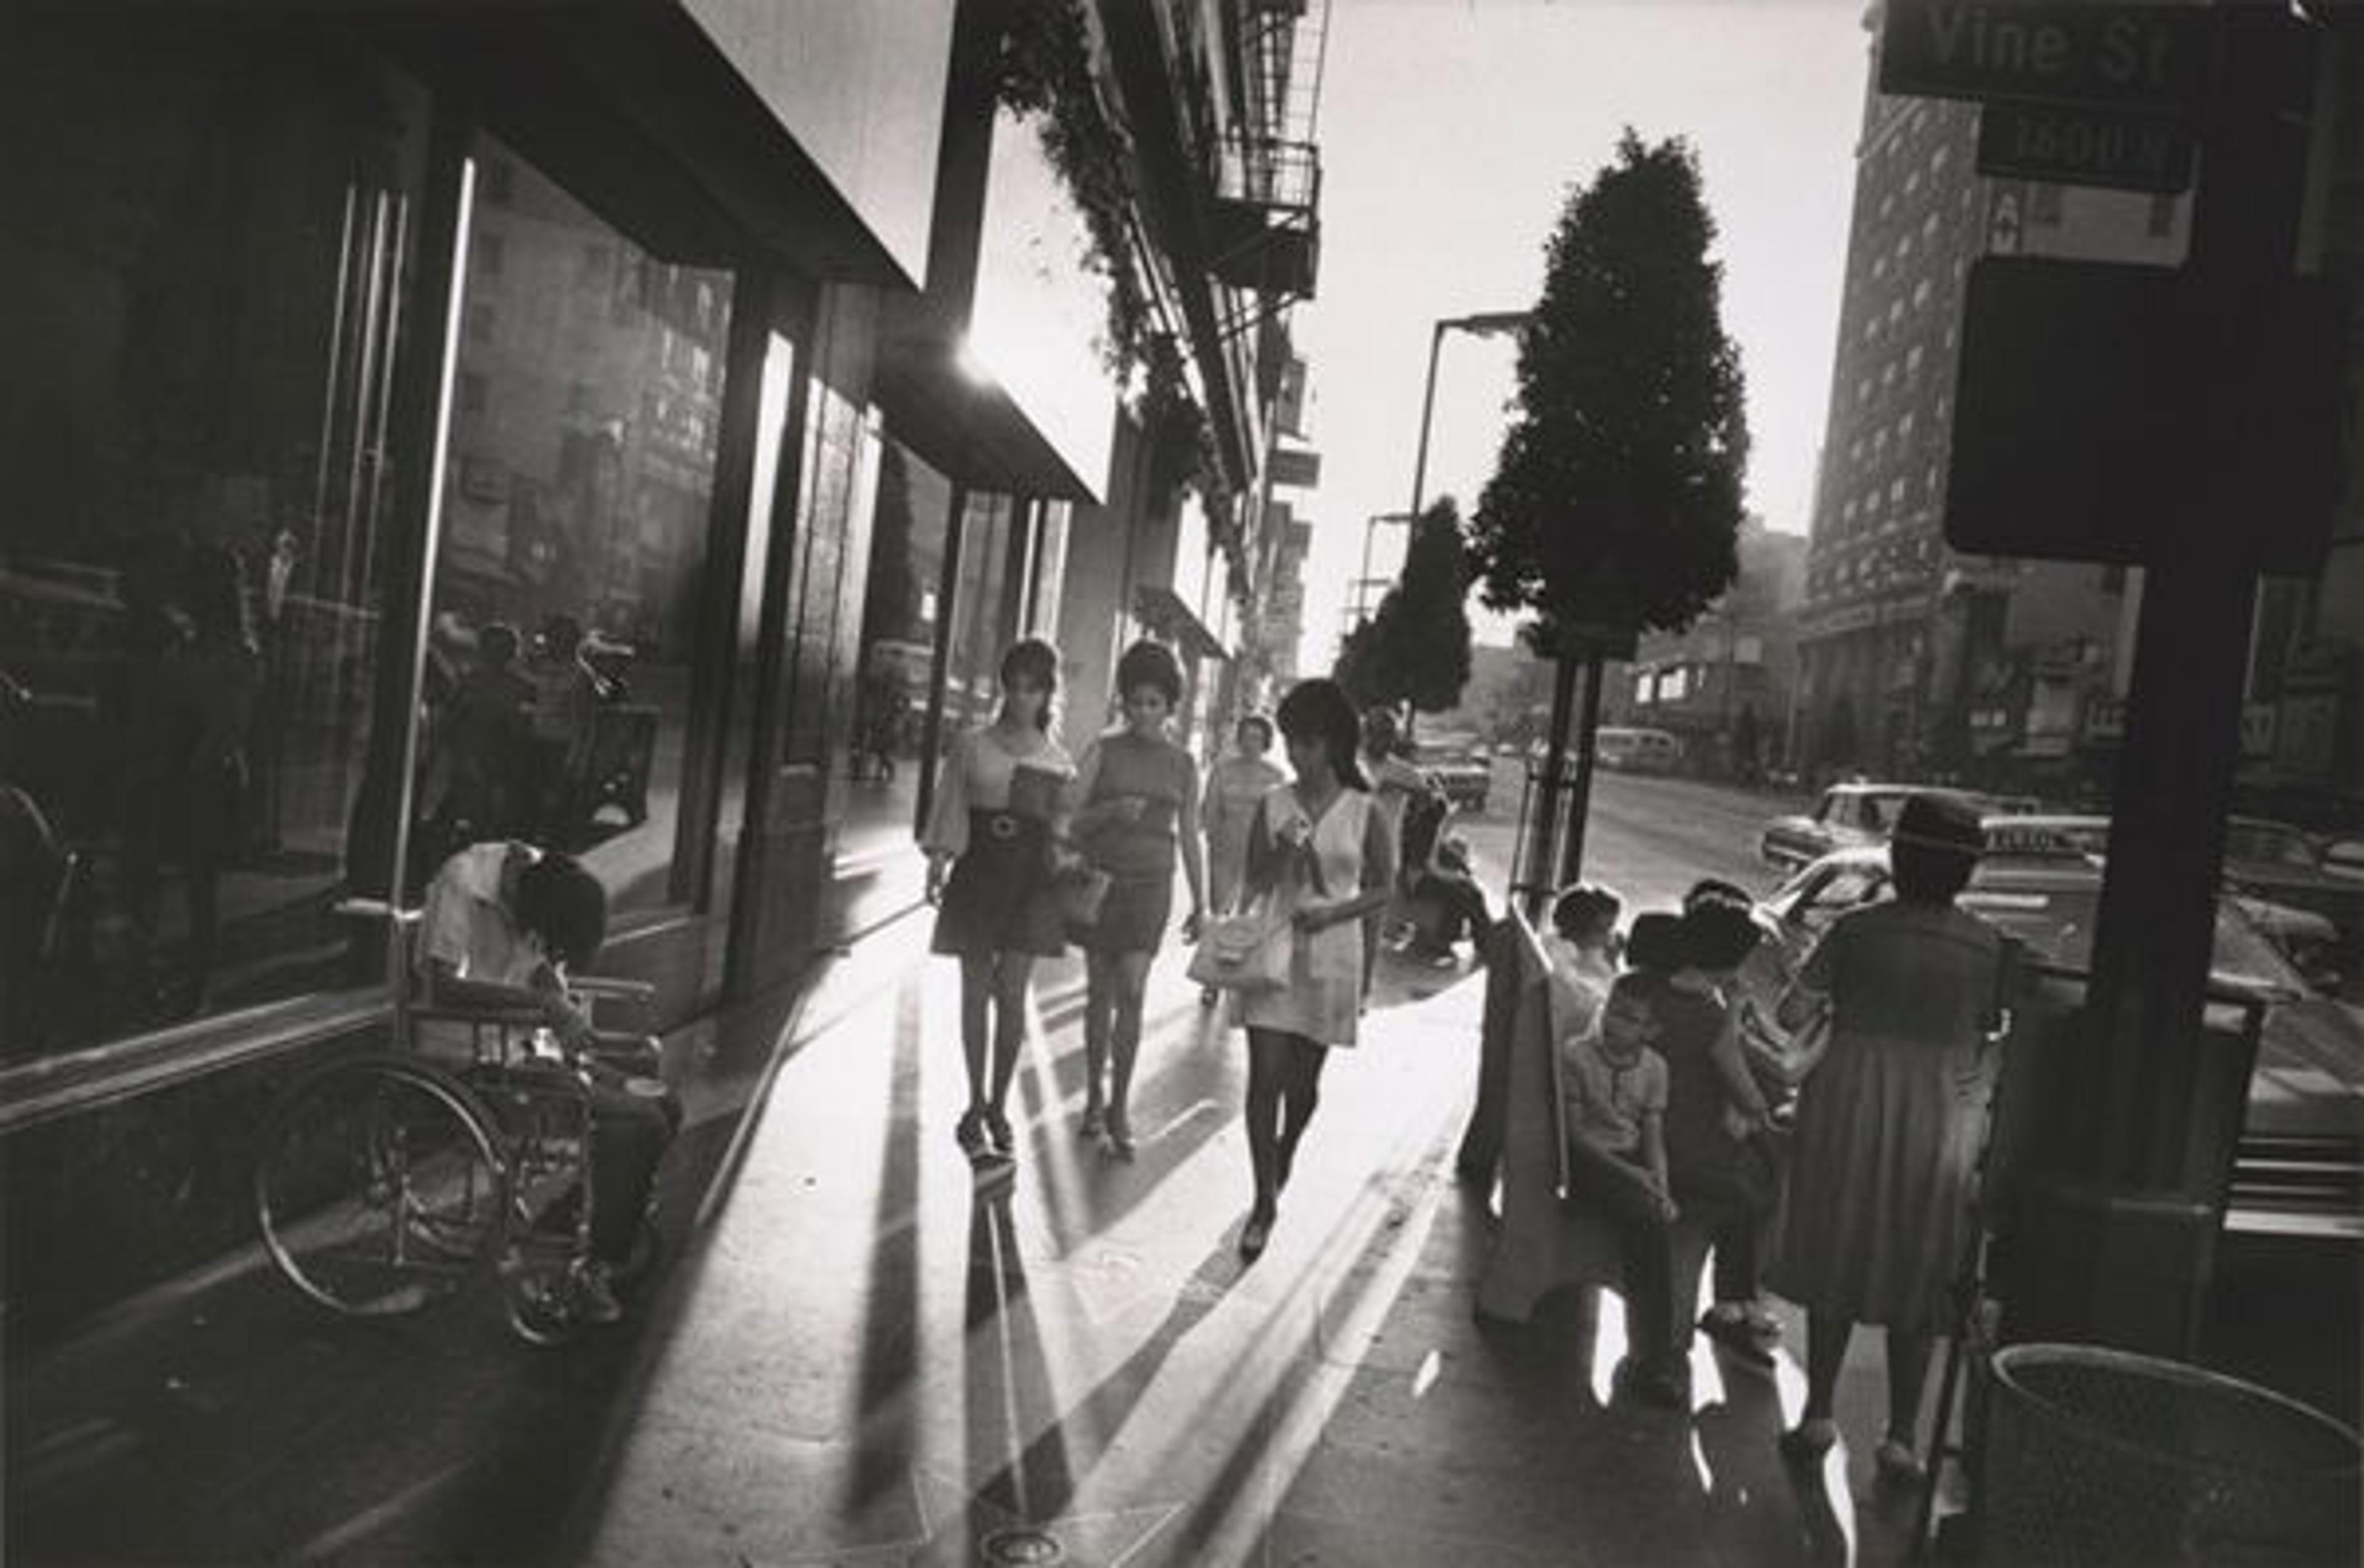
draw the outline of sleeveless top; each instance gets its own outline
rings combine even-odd
[[[1098,766],[1086,806],[1131,796],[1145,802],[1139,817],[1128,820],[1111,816],[1097,824],[1083,840],[1086,851],[1095,866],[1122,880],[1144,880],[1170,876],[1176,866],[1181,811],[1188,795],[1194,764],[1188,751],[1171,741],[1118,729],[1097,740]]]

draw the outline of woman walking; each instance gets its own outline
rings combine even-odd
[[[1242,1258],[1252,1262],[1264,1251],[1302,1138],[1318,1102],[1319,1080],[1329,1049],[1355,1044],[1365,961],[1362,922],[1387,905],[1396,873],[1393,829],[1377,806],[1356,756],[1360,730],[1353,703],[1333,681],[1314,678],[1291,688],[1277,714],[1296,782],[1266,796],[1251,834],[1246,879],[1250,897],[1269,894],[1288,915],[1289,979],[1284,987],[1245,994],[1242,1006],[1250,1054],[1246,1118],[1254,1186],[1254,1202],[1238,1244]]]
[[[929,860],[927,895],[939,907],[931,951],[960,959],[962,978],[961,1026],[969,1102],[955,1129],[958,1144],[981,1174],[1009,1168],[1016,1155],[1006,1105],[1023,1035],[1026,993],[1034,959],[1065,951],[1059,914],[1050,885],[1062,797],[1075,769],[1050,730],[1059,655],[1048,642],[1028,638],[1009,647],[999,665],[1002,701],[994,720],[959,735],[946,757],[922,844]]]
[[[1129,1117],[1129,1095],[1140,1043],[1145,978],[1170,919],[1174,870],[1178,857],[1192,905],[1183,925],[1184,941],[1196,941],[1205,905],[1197,766],[1188,751],[1166,737],[1167,720],[1181,697],[1182,672],[1170,650],[1145,639],[1127,649],[1116,669],[1124,719],[1122,727],[1092,741],[1078,763],[1072,828],[1087,861],[1111,879],[1096,920],[1079,935],[1088,964],[1085,1021],[1087,1098],[1081,1131],[1087,1139],[1104,1136],[1110,1155],[1130,1162],[1135,1150]]]
[[[1235,728],[1234,751],[1217,761],[1208,773],[1202,798],[1200,824],[1205,839],[1210,908],[1220,914],[1232,910],[1244,877],[1248,839],[1262,797],[1287,781],[1287,773],[1267,756],[1274,738],[1272,722],[1260,713],[1243,716]],[[1220,998],[1212,987],[1202,989],[1201,1004],[1211,1007]]]
[[[1218,914],[1230,911],[1244,876],[1249,836],[1259,804],[1266,794],[1288,781],[1288,773],[1267,756],[1274,738],[1272,720],[1259,713],[1242,717],[1235,728],[1234,751],[1219,760],[1208,773],[1200,817],[1207,848],[1210,906]]]
[[[1950,1289],[1973,1224],[1972,1184],[1986,1098],[1985,1040],[1998,1004],[2004,942],[1994,928],[1952,905],[1973,869],[1982,841],[1979,820],[1967,807],[1929,795],[1912,795],[1901,809],[1890,850],[1896,899],[1841,914],[1813,950],[1779,1009],[1782,1026],[1794,1030],[1830,1007],[1830,1045],[1800,1093],[1783,1242],[1771,1284],[1808,1310],[1807,1394],[1799,1426],[1783,1437],[1785,1451],[1802,1458],[1822,1453],[1836,1440],[1832,1400],[1853,1327],[1859,1322],[1887,1327],[1889,1428],[1875,1457],[1883,1478],[1912,1482],[1924,1473],[1916,1445],[1920,1405],[1933,1339],[1945,1324]]]

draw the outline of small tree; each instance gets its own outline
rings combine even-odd
[[[1415,712],[1442,712],[1456,706],[1471,673],[1471,628],[1466,607],[1471,579],[1461,519],[1452,496],[1443,496],[1424,510],[1411,524],[1402,571],[1368,621],[1350,631],[1343,643],[1334,675],[1360,706],[1405,703]]]
[[[1548,764],[1556,777],[1578,660],[1589,670],[1572,840],[1561,875],[1580,866],[1582,817],[1603,656],[1641,629],[1683,629],[1734,580],[1746,442],[1739,354],[1720,323],[1720,267],[1706,256],[1714,236],[1691,150],[1679,138],[1647,145],[1629,128],[1611,164],[1571,194],[1547,247],[1544,288],[1520,341],[1518,409],[1474,518],[1471,553],[1489,607],[1535,610],[1529,645],[1560,661]]]

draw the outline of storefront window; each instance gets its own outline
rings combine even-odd
[[[966,495],[950,623],[942,730],[943,739],[990,719],[998,707],[998,662],[1012,635],[1009,605],[1014,502],[1009,495],[974,490]],[[1074,724],[1061,712],[1065,733],[1074,734]]]
[[[478,172],[436,579],[416,808],[424,861],[477,840],[510,835],[579,855],[609,889],[611,915],[678,902],[675,868],[687,864],[679,810],[693,703],[692,649],[701,612],[732,298],[730,273],[661,261],[488,135],[473,150]]]
[[[334,908],[342,890],[374,879],[347,860],[355,815],[391,583],[405,550],[403,495],[423,462],[389,420],[396,373],[422,347],[410,309],[422,196],[428,98],[415,84],[368,58],[175,31],[165,39],[113,13],[102,23],[55,22],[0,71],[0,288],[12,326],[0,367],[0,1052],[23,1057],[384,976],[382,949],[359,941]]]
[[[833,863],[840,877],[879,874],[888,859],[912,846],[921,773],[928,764],[925,722],[935,648],[943,629],[943,565],[951,518],[952,485],[943,476],[890,438],[880,451],[870,559],[866,575],[853,724],[844,771],[850,783]]]

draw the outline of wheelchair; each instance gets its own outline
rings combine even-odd
[[[563,1344],[586,1321],[582,1289],[594,1252],[594,1069],[619,1066],[597,1045],[578,1053],[561,1048],[532,1009],[455,1009],[421,1005],[398,998],[393,1051],[370,1051],[326,1064],[296,1080],[275,1101],[263,1126],[252,1182],[262,1243],[280,1273],[305,1296],[341,1316],[367,1319],[407,1315],[454,1296],[496,1284],[509,1328],[529,1344]],[[652,989],[637,982],[578,976],[567,984],[579,1005],[646,1000]],[[656,1249],[652,1195],[624,1276],[645,1271]],[[463,1037],[466,1051],[448,1059],[420,1049],[420,1038]],[[627,1092],[663,1093],[659,1080],[627,1078]]]

